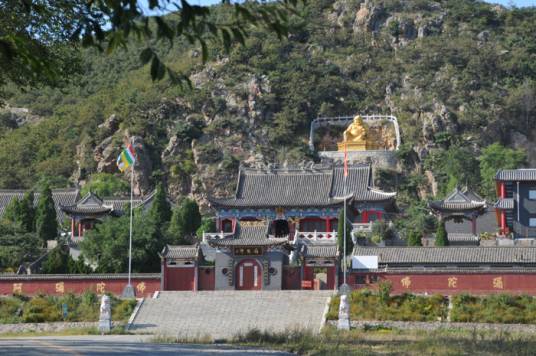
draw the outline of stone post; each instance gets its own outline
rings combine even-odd
[[[99,324],[98,329],[99,327],[99,332],[102,334],[109,332],[110,332],[111,328],[111,305],[109,296],[105,295],[103,295],[101,299],[100,312]]]
[[[340,330],[350,330],[350,320],[349,313],[350,309],[349,300],[349,286],[346,284],[342,284],[339,291],[340,295],[339,316],[337,328]]]

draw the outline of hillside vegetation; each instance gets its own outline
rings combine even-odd
[[[200,50],[185,43],[156,43],[152,44],[169,66],[190,76],[192,90],[163,81],[151,82],[148,66],[141,66],[138,55],[144,44],[137,44],[108,56],[88,50],[81,54],[83,72],[62,89],[42,88],[22,91],[7,87],[9,107],[0,112],[0,188],[28,188],[45,179],[57,187],[88,183],[94,177],[124,191],[124,185],[113,180],[129,180],[115,169],[115,159],[126,136],[138,136],[140,161],[135,178],[137,191],[144,194],[153,188],[156,180],[164,179],[172,196],[192,195],[203,204],[208,194],[226,194],[231,191],[239,163],[278,162],[294,163],[316,157],[307,147],[309,123],[317,116],[380,113],[397,115],[401,125],[403,145],[398,170],[377,172],[377,179],[388,188],[399,190],[402,205],[418,198],[443,195],[456,184],[473,186],[490,199],[494,198],[490,177],[483,175],[500,166],[535,165],[534,151],[536,100],[536,8],[509,9],[472,0],[427,1],[417,0],[401,1],[313,0],[293,20],[295,27],[288,39],[281,41],[274,35],[251,31],[245,46],[236,46],[227,54],[217,46],[212,48],[208,65],[202,65]],[[29,108],[30,119],[26,120],[14,108]],[[214,15],[225,19],[228,9],[223,4]],[[484,166],[479,161],[483,157],[492,163]],[[505,150],[495,142],[519,151]],[[104,180],[103,174],[116,175]]]

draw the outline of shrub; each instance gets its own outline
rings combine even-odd
[[[382,304],[386,304],[389,302],[392,289],[392,283],[389,281],[381,281],[379,284],[379,297],[380,301]]]

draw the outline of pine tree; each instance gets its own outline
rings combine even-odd
[[[407,244],[409,246],[422,246],[421,235],[418,231],[412,230],[408,231]]]
[[[168,233],[170,240],[176,243],[184,243],[195,235],[201,224],[202,218],[196,201],[191,199],[184,199],[178,208],[174,209],[169,228]]]
[[[19,219],[21,226],[26,232],[35,232],[35,219],[34,196],[34,191],[27,191],[20,202]]]
[[[57,237],[58,227],[56,213],[52,196],[52,193],[48,185],[45,185],[40,195],[37,207],[35,214],[36,230],[38,236],[45,246],[48,240],[52,240]]]
[[[446,246],[448,245],[448,241],[447,234],[444,222],[440,222],[438,225],[436,233],[435,242],[435,246]]]
[[[8,224],[13,224],[15,225],[20,224],[20,219],[21,201],[16,197],[14,197],[9,203],[6,207],[3,217],[3,221]]]
[[[151,208],[150,213],[154,219],[155,223],[156,223],[160,226],[164,225],[170,221],[172,214],[171,208],[166,196],[166,194],[162,184],[160,182],[156,188],[155,196],[154,196]]]
[[[344,249],[344,212],[345,211],[341,210],[338,220],[338,232],[337,234],[338,248],[342,256]],[[346,225],[346,251],[347,255],[351,253],[353,249],[353,242],[351,236],[351,226],[348,222]]]

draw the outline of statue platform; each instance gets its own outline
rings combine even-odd
[[[338,151],[344,151],[346,145],[346,151],[364,151],[368,149],[367,144],[363,142],[364,143],[358,143],[350,142],[352,143],[339,142],[341,143],[337,143]]]

